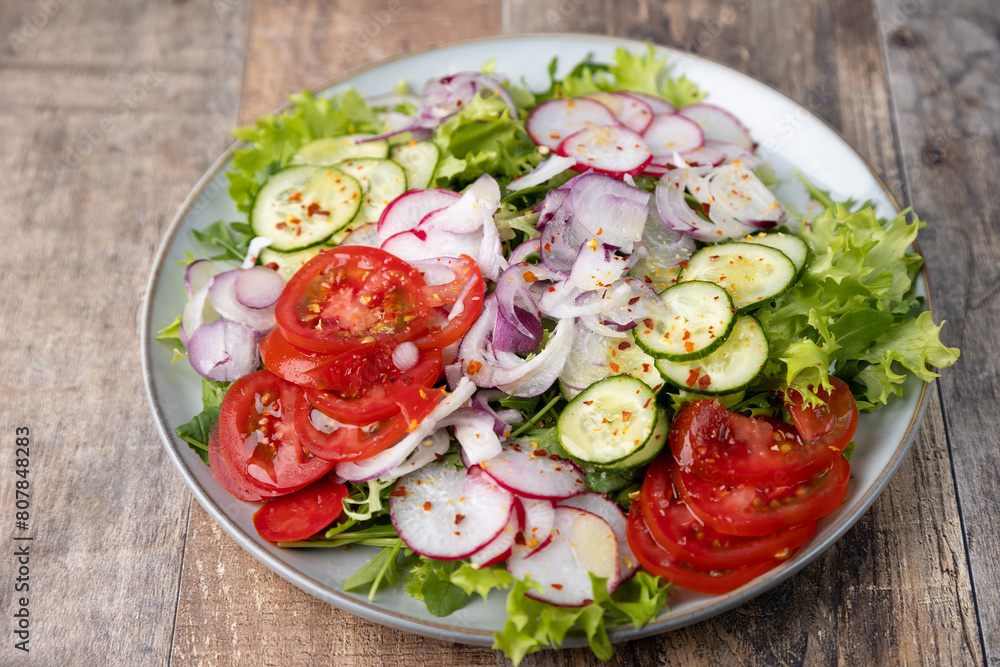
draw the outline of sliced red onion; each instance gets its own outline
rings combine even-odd
[[[525,262],[532,254],[536,254],[540,252],[540,239],[536,238],[524,242],[518,246],[512,251],[508,261],[511,266]]]
[[[253,237],[248,245],[247,254],[242,264],[241,268],[248,269],[256,264],[261,251],[272,244],[273,240],[266,237]]]
[[[570,391],[574,396],[595,382],[614,374],[608,366],[612,350],[616,349],[620,342],[620,338],[599,334],[584,326],[578,326],[576,330],[570,355],[559,378],[564,390]]]
[[[694,239],[678,232],[668,226],[658,212],[655,197],[649,204],[650,212],[643,233],[642,244],[636,248],[636,254],[648,260],[657,268],[663,270],[678,266],[682,261],[686,261],[692,255],[696,248]]]
[[[529,354],[535,351],[542,340],[543,330],[542,323],[537,315],[519,307],[515,306],[516,323],[510,321],[499,312],[493,335],[493,346],[495,350],[523,355]],[[529,334],[524,334],[521,330],[527,330]]]
[[[269,308],[276,303],[284,288],[284,281],[278,273],[271,269],[263,266],[252,266],[239,272],[234,282],[234,291],[236,299],[241,305],[251,309],[258,310]]]
[[[699,124],[704,132],[705,138],[720,141],[734,143],[749,151],[753,151],[754,143],[747,128],[730,112],[707,102],[683,107],[677,112]]]
[[[574,215],[574,209],[568,191],[566,195],[556,196],[563,201],[550,214],[544,226],[540,240],[540,253],[543,265],[548,269],[568,273],[572,268],[573,263],[578,253],[579,245],[571,236],[571,228]],[[550,191],[547,198],[552,197],[555,191]],[[546,216],[543,211],[541,218]]]
[[[489,412],[476,408],[461,408],[439,422],[441,426],[453,426],[456,440],[460,443],[462,450],[462,458],[468,468],[479,464],[498,455],[502,449],[500,440],[494,429],[494,416]]]
[[[490,402],[508,397],[505,393],[499,390],[493,389],[482,389],[477,392],[472,401],[473,406],[490,414],[494,419],[493,429],[495,434],[502,437],[508,432],[510,424],[521,420],[521,415],[515,410],[495,410],[490,406]]]
[[[714,200],[708,216],[718,224],[730,219],[759,228],[768,229],[776,226],[786,219],[787,211],[774,195],[741,160],[736,160],[713,171],[709,177],[711,195]]]
[[[380,476],[380,480],[387,481],[393,480],[419,469],[437,460],[449,450],[451,443],[450,437],[445,429],[439,429],[421,442],[413,452],[402,464]]]
[[[419,351],[414,343],[407,341],[396,346],[393,351],[392,356],[393,363],[399,371],[405,373],[414,367],[417,363],[419,359]]]
[[[445,396],[431,412],[416,428],[395,445],[367,459],[359,461],[338,463],[335,469],[337,475],[346,480],[358,482],[380,477],[403,463],[418,446],[436,430],[440,421],[459,408],[472,397],[476,390],[476,385],[463,377],[452,393]]]
[[[576,287],[586,290],[595,290],[609,287],[619,279],[631,268],[629,258],[617,254],[604,245],[600,244],[595,247],[585,246],[581,248],[573,266],[568,282],[570,286]]]
[[[576,164],[575,158],[556,155],[544,160],[529,173],[517,178],[507,186],[507,190],[513,192],[541,184],[571,168]]]
[[[586,232],[583,236],[591,236],[600,242],[620,248],[624,253],[631,253],[634,243],[640,240],[648,213],[647,207],[649,193],[618,180],[601,174],[588,174],[580,179],[572,190],[571,199],[574,223],[581,225]]]
[[[639,174],[652,158],[652,153],[642,135],[622,125],[604,125],[583,129],[569,136],[560,144],[557,150],[559,154],[575,158],[579,169],[591,169],[620,179],[626,174]]]
[[[673,113],[677,109],[668,101],[659,97],[644,93],[635,91],[628,91],[628,95],[633,96],[649,104],[652,110],[655,114],[666,113]]]
[[[618,121],[612,111],[598,101],[585,98],[561,98],[545,102],[535,107],[525,122],[525,126],[529,135],[536,144],[545,146],[554,151],[558,151],[560,145],[564,139],[586,128],[609,125],[616,125]]]
[[[467,333],[460,346],[459,361],[463,371],[480,387],[496,387],[515,396],[535,396],[548,389],[559,375],[568,355],[572,341],[574,326],[573,319],[560,320],[547,344],[533,357],[527,361],[514,354],[493,351],[490,339],[498,316],[496,298],[492,295],[484,301],[483,312]]]
[[[650,125],[642,135],[654,156],[669,157],[676,153],[681,153],[698,149],[704,145],[705,137],[701,128],[698,123],[682,115],[676,114],[657,114]]]
[[[223,271],[224,267],[211,260],[205,259],[194,261],[186,267],[184,279],[185,285],[189,300],[194,298],[195,294],[199,292],[213,277]]]
[[[257,345],[259,337],[257,333],[247,325],[222,319],[197,327],[187,343],[188,358],[194,370],[209,380],[232,382],[256,370],[259,364]]]
[[[365,98],[366,103],[372,108],[385,107],[394,107],[402,105],[409,105],[418,108],[422,105],[422,98],[416,94],[408,93],[403,93],[396,91],[391,91],[370,96]]]
[[[529,337],[533,335],[533,329],[520,324],[521,320],[516,313],[515,308],[520,308],[537,318],[538,308],[529,288],[541,281],[558,280],[563,277],[542,266],[533,265],[526,263],[519,263],[511,266],[498,278],[495,293],[500,314],[522,334]]]
[[[377,224],[377,230],[380,240],[384,241],[395,234],[416,228],[422,219],[431,212],[449,206],[460,198],[459,194],[451,191],[437,188],[432,188],[421,190],[412,190],[404,193],[389,203],[383,211]]]
[[[179,336],[182,343],[187,346],[190,337],[187,332],[193,333],[204,324],[218,320],[221,316],[212,306],[208,298],[210,288],[215,276],[210,277],[182,308],[181,321]]]
[[[508,262],[504,257],[498,228],[492,217],[491,217],[484,221],[482,236],[478,254],[474,255],[484,278],[495,281],[508,266]]]
[[[275,326],[274,311],[273,306],[262,309],[248,308],[239,302],[236,295],[235,282],[245,272],[242,268],[218,274],[213,280],[209,289],[209,298],[213,307],[222,317],[248,326],[260,333],[267,333]]]

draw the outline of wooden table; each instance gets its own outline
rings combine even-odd
[[[502,0],[257,1],[21,0],[0,4],[0,313],[0,370],[7,450],[0,478],[7,536],[31,534],[30,654],[15,650],[13,615],[16,609],[14,546],[5,547],[0,664],[75,665],[492,665],[506,662],[496,651],[444,643],[387,629],[329,607],[278,578],[237,547],[193,500],[164,454],[146,403],[139,371],[138,312],[151,263],[165,228],[194,182],[231,141],[229,130],[281,105],[286,95],[370,62],[435,43],[497,33],[575,30],[636,38],[695,51],[767,81],[830,122],[871,162],[894,196],[930,222],[922,237],[937,320],[948,320],[943,338],[962,349],[962,360],[932,387],[930,407],[914,447],[886,492],[846,536],[800,575],[744,606],[690,628],[618,647],[614,665],[702,664],[979,664],[1000,662],[1000,418],[996,328],[1000,323],[1000,44],[1000,13],[994,0],[802,0],[795,2],[732,0]],[[28,533],[15,530],[15,427],[30,428],[31,517]],[[524,664],[595,664],[587,650],[531,655]]]

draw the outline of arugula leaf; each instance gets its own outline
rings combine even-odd
[[[154,337],[155,340],[180,340],[179,332],[181,324],[181,317],[177,316],[170,324],[158,331]]]
[[[253,235],[245,223],[229,223],[219,220],[202,230],[191,230],[194,236],[212,260],[241,263],[247,254],[249,243]]]

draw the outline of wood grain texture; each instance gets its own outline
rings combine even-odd
[[[995,177],[1000,171],[1000,69],[1000,19],[995,6],[966,1],[948,4],[947,9],[921,2],[901,6],[880,0],[877,4],[885,27],[885,48],[903,165],[907,180],[906,200],[930,222],[925,232],[927,265],[933,283],[937,317],[948,321],[943,338],[962,349],[962,360],[939,380],[972,577],[987,663],[1000,661],[1000,571],[997,567],[997,554],[1000,549],[1000,416],[995,408],[1000,392],[997,361],[1000,302],[996,299],[1000,278],[996,257],[1000,249],[1000,203]]]
[[[6,325],[0,328],[0,370],[7,449],[0,478],[0,495],[11,509],[14,501],[14,426],[31,428],[32,568],[29,595],[33,635],[27,656],[15,651],[7,622],[0,663],[48,665],[93,664],[138,665],[167,664],[190,494],[170,468],[147,407],[139,367],[138,313],[153,256],[168,223],[190,186],[227,144],[226,129],[236,118],[246,16],[239,11],[228,26],[221,25],[212,10],[138,0],[113,4],[88,1],[68,3],[4,2],[0,8],[0,168],[5,176],[0,182],[0,308]],[[4,558],[3,615],[13,614],[12,556]],[[8,546],[14,529],[12,508],[4,523]]]

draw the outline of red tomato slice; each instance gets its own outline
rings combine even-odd
[[[750,418],[731,412],[715,400],[699,400],[684,404],[671,426],[668,438],[673,455],[681,469],[711,482],[731,484],[748,483],[773,483],[789,485],[807,480],[828,467],[839,451],[831,448],[824,442],[805,444],[792,426],[778,420],[764,417]]]
[[[400,259],[379,249],[359,246],[343,246],[324,251],[309,261],[290,279],[276,305],[275,317],[289,342],[304,349],[325,353],[346,352],[359,344],[382,343],[391,346],[418,337],[426,331],[427,307],[423,301],[421,288],[426,286],[418,270]]]
[[[456,259],[445,259],[439,260],[450,268],[454,276],[452,282],[441,285],[426,286],[421,289],[422,298],[429,309],[453,304],[448,321],[442,325],[428,326],[428,332],[415,340],[417,347],[422,350],[431,349],[441,349],[461,339],[478,317],[482,309],[485,286],[480,269],[474,260],[465,254]]]
[[[633,503],[628,519],[626,533],[629,545],[642,567],[652,574],[660,576],[675,585],[694,591],[709,594],[725,594],[740,587],[781,564],[782,560],[768,559],[728,570],[719,571],[699,569],[676,559],[655,541],[643,519],[643,515],[639,507],[639,503]]]
[[[755,537],[743,537],[723,534],[699,521],[675,494],[671,478],[671,470],[674,466],[669,456],[660,456],[649,468],[644,479],[640,498],[635,502],[640,506],[643,519],[655,541],[675,559],[704,570],[726,570],[768,559],[784,560],[817,531],[817,522],[811,521],[771,535]]]
[[[225,490],[238,499],[246,501],[255,502],[263,500],[263,496],[236,478],[223,459],[221,452],[221,446],[218,435],[218,424],[211,429],[209,440],[209,465],[214,477]]]
[[[364,425],[390,418],[400,413],[401,408],[397,388],[409,386],[428,387],[437,382],[443,366],[440,350],[430,350],[421,353],[416,365],[407,372],[390,374],[359,391],[356,396],[346,397],[339,392],[307,389],[306,394],[312,405],[318,410],[338,422],[354,425]]]
[[[325,367],[337,357],[332,354],[325,354],[302,349],[291,344],[283,334],[281,327],[276,327],[263,338],[259,345],[260,354],[265,367],[273,373],[290,382],[305,387],[311,387],[316,386],[317,379],[313,374],[319,369]]]
[[[348,496],[348,488],[343,484],[335,482],[328,476],[324,476],[307,486],[291,494],[265,502],[259,510],[253,514],[252,521],[258,533],[263,539],[274,542],[304,540],[330,525],[341,515],[343,508],[342,500]]]
[[[242,377],[231,386],[222,402],[219,421],[219,437],[221,448],[221,458],[237,481],[262,497],[272,497],[298,490],[322,476],[331,469],[332,463],[313,456],[305,450],[294,428],[293,418],[297,404],[305,402],[302,389],[280,378],[265,369]]]
[[[416,426],[433,409],[444,392],[439,389],[426,389],[414,387],[412,393],[416,398],[409,396],[409,391],[402,406],[403,412],[389,419],[362,426],[341,424],[332,430],[317,428],[313,407],[308,400],[303,400],[296,406],[295,427],[305,445],[315,456],[334,462],[355,461],[371,457],[395,444]],[[421,392],[425,398],[420,397]]]
[[[812,479],[790,486],[740,484],[736,485],[713,484],[674,466],[672,477],[675,489],[696,517],[719,532],[731,535],[760,536],[782,531],[800,524],[817,520],[836,510],[842,503],[847,493],[850,475],[850,465],[844,457],[838,455],[828,469],[819,473]]]
[[[853,438],[858,424],[859,412],[856,402],[847,384],[838,378],[829,377],[834,388],[832,394],[822,388],[815,392],[827,404],[821,407],[803,407],[802,398],[795,390],[789,390],[785,404],[798,431],[804,441],[816,447],[825,447],[837,453],[843,452]]]

